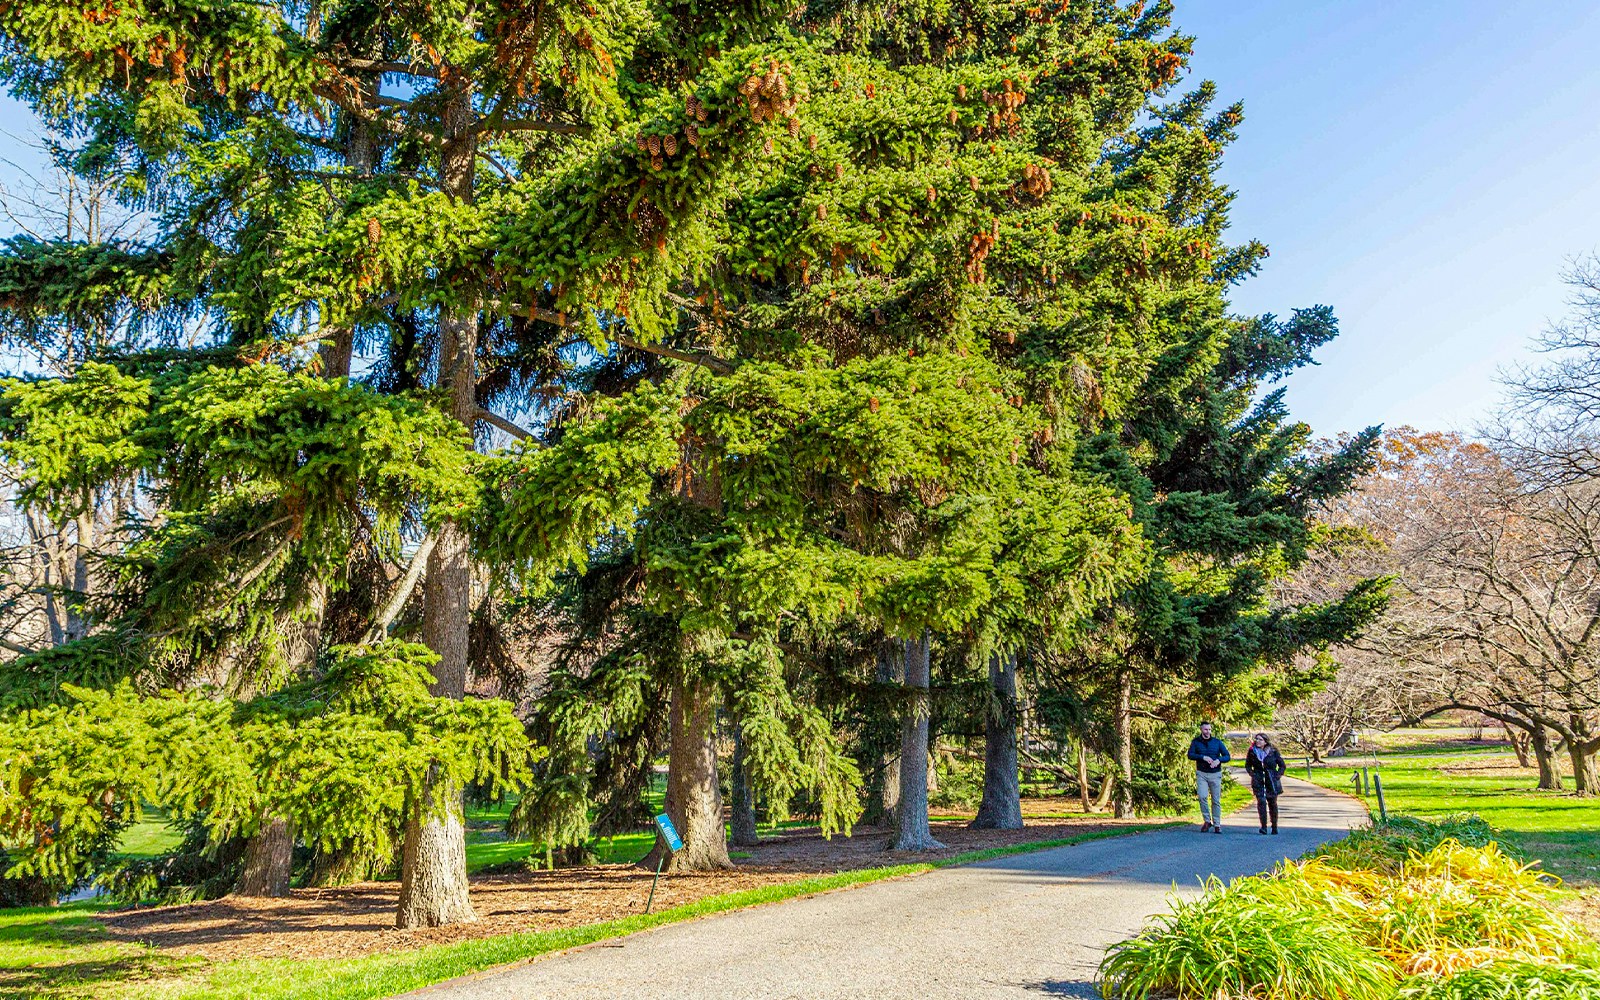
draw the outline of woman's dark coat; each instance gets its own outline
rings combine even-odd
[[[1269,797],[1276,797],[1281,794],[1281,778],[1286,770],[1286,764],[1276,747],[1269,747],[1263,759],[1258,759],[1253,746],[1245,751],[1245,769],[1250,776],[1252,792],[1258,796],[1264,793]]]

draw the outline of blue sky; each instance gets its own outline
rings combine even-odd
[[[1566,290],[1558,277],[1570,257],[1600,250],[1600,63],[1592,47],[1600,32],[1600,4],[1571,0],[1535,4],[1471,0],[1429,3],[1364,0],[1177,0],[1177,24],[1197,39],[1193,77],[1216,80],[1224,101],[1243,100],[1247,120],[1227,157],[1222,176],[1237,192],[1233,235],[1264,239],[1273,251],[1263,273],[1235,291],[1240,311],[1285,313],[1296,306],[1329,303],[1341,318],[1342,336],[1289,384],[1291,409],[1322,435],[1378,423],[1467,430],[1496,404],[1496,369],[1529,358],[1529,340],[1565,311]],[[24,110],[0,98],[0,127],[23,133],[31,128]]]
[[[1320,366],[1292,378],[1289,399],[1293,412],[1322,434],[1378,423],[1467,430],[1498,401],[1497,367],[1532,358],[1528,341],[1567,310],[1560,275],[1570,257],[1600,250],[1600,68],[1593,42],[1600,34],[1600,5],[1573,0],[1539,4],[1459,0],[1446,3],[1295,0],[1177,0],[1177,22],[1195,41],[1194,74],[1217,81],[1223,100],[1243,100],[1246,119],[1222,176],[1237,192],[1233,233],[1265,240],[1273,254],[1262,273],[1236,290],[1240,310],[1281,312],[1312,303],[1330,303],[1341,318],[1341,337],[1319,355]]]

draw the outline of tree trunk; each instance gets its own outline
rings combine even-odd
[[[663,871],[686,872],[733,868],[727,848],[716,765],[717,759],[714,738],[715,705],[711,685],[699,680],[687,680],[674,687],[669,714],[670,746],[665,809],[683,841],[683,847],[669,858]],[[642,864],[652,868],[668,849],[666,842],[658,836],[656,846]]]
[[[1118,694],[1115,717],[1117,771],[1121,780],[1117,783],[1116,803],[1114,815],[1120,819],[1134,818],[1133,784],[1132,706],[1132,670],[1124,669],[1118,677]]]
[[[90,586],[89,557],[95,543],[95,530],[94,507],[91,500],[91,505],[76,518],[76,537],[71,549],[72,569],[71,588],[66,607],[65,640],[70,642],[88,636],[89,624],[84,612]]]
[[[881,817],[885,826],[893,830],[896,824],[901,793],[901,761],[899,748],[894,748],[884,754],[881,796]],[[878,668],[878,678],[880,682],[903,686],[905,682],[906,646],[902,643],[885,640],[880,649]]]
[[[465,839],[460,790],[446,781],[429,779],[423,790],[424,796],[435,796],[412,803],[405,832],[402,856],[402,880],[396,926],[402,929],[439,926],[478,920],[470,900],[465,861]]]
[[[243,861],[243,870],[232,894],[247,897],[282,897],[290,895],[294,839],[291,825],[286,818],[270,817],[264,820],[259,831],[247,841]]]
[[[741,722],[734,725],[734,749],[731,771],[731,816],[732,842],[735,846],[746,847],[758,844],[759,838],[754,795],[746,769],[746,752]]]
[[[1522,768],[1531,768],[1533,764],[1531,753],[1530,740],[1527,733],[1520,729],[1516,729],[1509,725],[1504,726],[1506,735],[1518,760],[1518,766]]]
[[[460,789],[429,778],[408,815],[402,859],[402,885],[397,925],[403,928],[440,925],[476,919],[469,897],[465,863],[465,840]],[[423,640],[440,659],[434,670],[433,695],[461,699],[467,675],[471,610],[470,540],[464,526],[452,520],[441,523],[428,561],[422,629]],[[449,392],[451,412],[471,434],[477,415],[475,360],[478,319],[478,303],[471,296],[440,311],[439,383]],[[441,189],[456,202],[471,204],[477,151],[472,131],[474,119],[470,92],[457,91],[445,113],[446,139],[441,158]]]
[[[1076,774],[1082,810],[1086,813],[1090,812],[1090,804],[1089,781],[1087,763],[1087,748],[1085,742],[1079,741],[1077,751],[1077,770]]]
[[[991,696],[985,720],[985,766],[983,794],[979,809],[970,827],[983,829],[1020,829],[1024,826],[1020,803],[1019,767],[1017,745],[1016,657],[1014,653],[1003,655],[996,653],[989,658]]]
[[[920,639],[905,641],[905,684],[912,696],[902,723],[900,766],[900,792],[896,812],[894,850],[909,851],[943,850],[944,845],[933,838],[929,824],[928,795],[930,645],[926,631]]]
[[[1091,811],[1097,813],[1102,812],[1109,806],[1113,792],[1118,786],[1115,772],[1107,771],[1103,776],[1101,785],[1096,798],[1091,807]]]
[[[1570,720],[1571,731],[1567,739],[1567,749],[1573,772],[1575,793],[1580,797],[1592,797],[1600,793],[1600,772],[1597,772],[1594,751],[1585,738],[1587,731],[1582,718],[1574,715]]]
[[[1538,770],[1538,778],[1537,789],[1561,791],[1564,786],[1559,768],[1557,766],[1549,732],[1544,726],[1536,724],[1533,729],[1531,743]]]
[[[1600,793],[1600,769],[1597,769],[1594,754],[1585,752],[1582,746],[1575,742],[1569,742],[1568,751],[1573,770],[1575,792],[1580,797],[1592,797]]]

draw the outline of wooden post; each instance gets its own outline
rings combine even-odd
[[[1387,818],[1386,807],[1381,782],[1381,777],[1377,775],[1373,775],[1373,783],[1380,811],[1380,821],[1387,823]]]

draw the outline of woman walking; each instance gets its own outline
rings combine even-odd
[[[1261,834],[1268,834],[1270,817],[1270,833],[1278,834],[1278,797],[1281,793],[1281,778],[1287,767],[1281,755],[1265,733],[1256,733],[1250,750],[1246,753],[1245,766],[1251,780],[1251,787],[1256,799]]]

